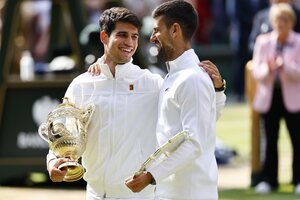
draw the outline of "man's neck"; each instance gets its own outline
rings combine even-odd
[[[115,77],[116,65],[118,64],[112,61],[105,55],[104,56],[103,63],[108,65],[109,68],[113,76],[114,77]]]
[[[178,41],[175,43],[177,44],[174,49],[176,49],[176,50],[173,55],[172,58],[173,59],[169,59],[171,60],[169,61],[177,59],[180,56],[186,51],[192,48],[191,44],[190,42],[186,42],[182,40]]]
[[[176,51],[176,53],[175,51],[172,57],[169,61],[175,60],[176,59],[181,56],[184,52],[190,49],[191,49],[191,47],[187,48],[189,47],[182,48],[184,47],[178,47]]]

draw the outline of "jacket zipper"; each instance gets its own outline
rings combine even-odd
[[[109,141],[111,148],[109,148],[109,153],[108,158],[105,169],[104,177],[103,182],[104,180],[104,189],[105,187],[106,188],[106,176],[112,153],[113,139],[114,127],[112,122],[114,117],[115,108],[116,94],[116,79],[114,78],[112,79],[113,83],[112,100],[110,105],[109,112],[109,121],[110,123],[109,132],[108,136],[110,141]],[[104,199],[106,196],[106,189],[105,189],[104,193]]]

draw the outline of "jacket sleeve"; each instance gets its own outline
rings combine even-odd
[[[221,116],[223,110],[225,106],[226,99],[226,95],[225,95],[224,91],[220,91],[222,92],[216,92],[216,119],[218,120]]]
[[[266,38],[261,36],[258,37],[255,43],[253,55],[253,78],[259,81],[266,81],[270,79],[271,77],[271,75],[268,64],[267,52],[264,52],[264,50],[263,46]]]
[[[299,55],[300,47],[300,37],[298,34],[294,36],[296,37],[292,47],[285,47],[287,48],[285,52],[284,50],[283,56],[284,64],[283,69],[283,73],[286,78],[290,80],[294,80],[299,81],[300,79],[300,59]]]
[[[215,141],[215,132],[211,132],[210,127],[216,124],[216,111],[215,92],[209,79],[199,81],[199,77],[194,76],[183,83],[182,87],[179,87],[175,94],[175,98],[180,108],[180,113],[183,130],[187,130],[189,134],[188,139],[183,142],[170,156],[157,165],[149,168],[148,170],[157,182],[159,182],[174,173],[184,168],[189,165],[205,151],[214,149]],[[213,155],[211,159],[214,159]]]
[[[49,150],[48,154],[47,155],[46,160],[47,168],[49,163],[52,159],[53,160],[57,158],[53,152],[54,151]]]
[[[76,82],[74,79],[68,87],[65,94],[65,97],[67,97],[71,100],[74,101],[74,95],[75,97],[74,93],[76,90],[76,83],[74,82]]]

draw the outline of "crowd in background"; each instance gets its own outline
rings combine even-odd
[[[272,1],[276,2],[276,0],[245,0],[241,1],[235,0],[187,0],[195,7],[199,14],[199,26],[194,39],[195,46],[197,46],[229,45],[233,60],[231,69],[233,87],[231,92],[236,95],[238,101],[244,101],[244,69],[247,62],[252,58],[253,42],[256,36],[252,37],[249,43],[249,39],[252,28],[254,22],[255,14],[264,9],[268,8]],[[98,31],[98,19],[102,11],[109,7],[116,6],[123,6],[128,8],[138,15],[143,24],[141,32],[140,47],[139,51],[143,51],[145,56],[148,58],[146,64],[144,58],[134,59],[140,61],[140,65],[145,68],[155,64],[159,69],[164,70],[163,64],[160,65],[159,60],[156,56],[155,51],[151,50],[151,45],[148,40],[152,30],[151,12],[156,6],[167,0],[154,0],[150,1],[144,0],[139,1],[131,0],[81,0],[84,7],[86,23],[90,30]],[[44,61],[49,39],[49,29],[51,18],[51,0],[34,0],[32,1],[23,1],[21,7],[21,14],[23,22],[23,31],[27,44],[21,47],[31,51],[34,60]],[[101,47],[98,37],[94,37],[89,43],[91,51],[95,54],[95,58],[103,52],[97,52]],[[1,12],[2,21],[4,20],[3,13],[5,10],[5,0],[1,0]],[[295,8],[300,5],[299,0],[292,1]],[[0,22],[0,31],[2,26]]]
[[[194,43],[195,47],[227,45],[232,53],[232,66],[230,67],[232,78],[232,93],[238,101],[244,102],[244,71],[247,62],[252,59],[255,43],[258,36],[263,33],[271,32],[273,27],[269,21],[269,12],[270,8],[273,3],[284,2],[290,3],[295,13],[296,19],[294,30],[300,32],[300,0],[195,0],[187,0],[198,10],[199,24],[198,29],[194,37]],[[99,27],[98,23],[99,17],[104,10],[113,6],[121,6],[126,7],[133,11],[139,17],[143,24],[140,37],[139,48],[134,59],[142,68],[149,68],[162,74],[166,73],[164,65],[160,60],[154,47],[149,41],[152,30],[152,22],[151,11],[158,5],[167,0],[94,0],[81,0],[84,7],[86,23],[86,27],[82,31],[80,38],[81,42],[88,46],[90,50],[89,54],[94,54],[94,58],[88,64],[93,63],[103,52],[99,38]],[[22,1],[20,8],[21,23],[20,32],[23,36],[23,40],[15,40],[20,43],[16,45],[22,50],[29,50],[35,62],[48,62],[47,53],[50,37],[51,9],[52,5],[50,0],[33,0],[31,1]],[[0,0],[0,35],[2,31],[2,25],[5,20],[5,0]],[[273,185],[263,191],[270,190],[277,186],[277,179]],[[298,193],[300,194],[300,184],[298,179],[294,183],[299,185]],[[298,114],[293,122],[298,120],[300,111],[296,110]],[[278,125],[278,121],[282,113],[279,113],[276,123]],[[290,114],[286,109],[285,114]],[[278,138],[274,138],[276,144]],[[275,130],[276,134],[278,135],[278,130]],[[286,106],[281,103],[281,107]],[[0,44],[2,39],[6,39],[1,37]]]

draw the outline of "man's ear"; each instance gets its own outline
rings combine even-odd
[[[179,24],[178,23],[174,23],[171,28],[171,33],[173,36],[174,37],[179,36],[177,35],[181,34],[181,28]]]
[[[100,41],[104,44],[106,44],[108,40],[108,35],[103,31],[101,31],[100,34]]]

